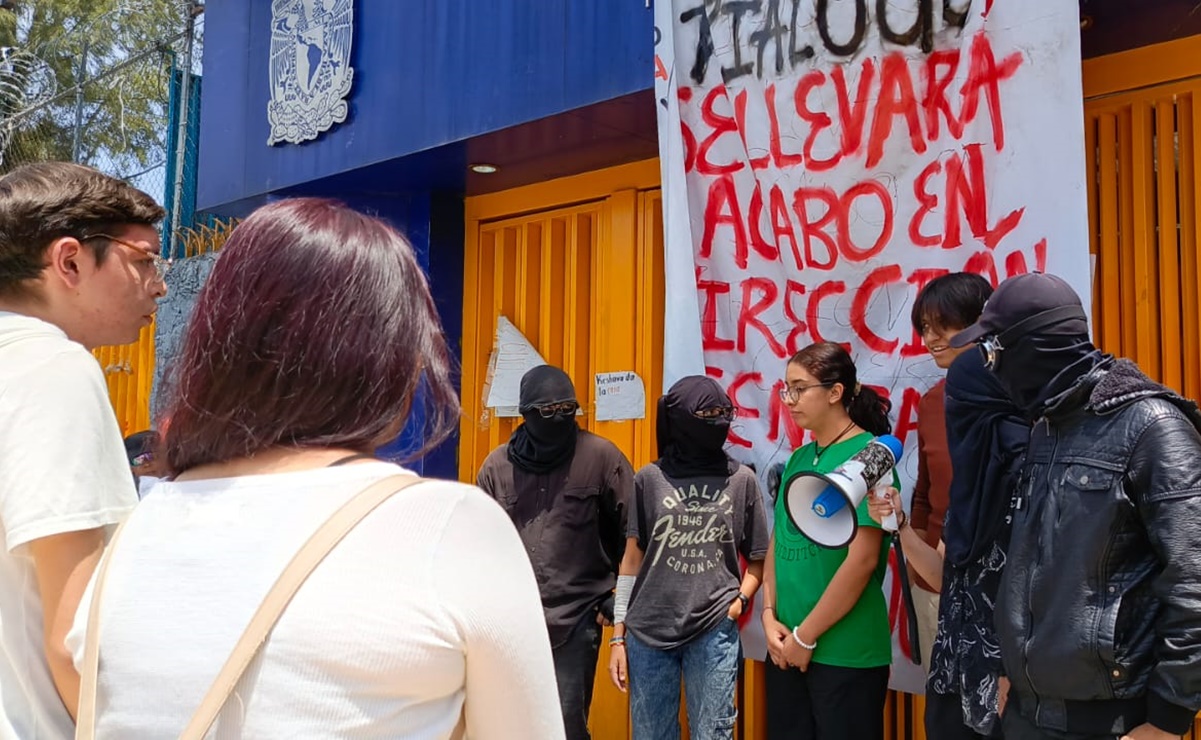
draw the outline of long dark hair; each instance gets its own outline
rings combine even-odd
[[[247,456],[274,446],[370,450],[396,436],[419,398],[425,405],[426,436],[420,454],[444,440],[457,425],[460,407],[451,374],[451,360],[428,284],[411,246],[400,234],[380,220],[356,212],[334,201],[307,198],[284,200],[259,208],[233,231],[199,297],[169,384],[164,457],[172,475],[200,465]]]
[[[888,416],[892,404],[871,388],[859,385],[856,366],[849,354],[841,345],[829,341],[810,345],[796,353],[788,362],[802,367],[823,385],[832,386],[837,383],[843,386],[842,403],[854,423],[875,436],[890,434],[893,428]]]

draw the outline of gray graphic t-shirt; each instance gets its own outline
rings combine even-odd
[[[636,538],[644,557],[628,610],[625,626],[641,641],[657,649],[672,649],[715,627],[725,616],[738,591],[741,581],[740,554],[749,561],[764,559],[770,544],[761,494],[755,475],[744,465],[729,477],[707,476],[676,479],[668,477],[656,464],[648,464],[635,475],[633,500],[627,526],[627,536]]]

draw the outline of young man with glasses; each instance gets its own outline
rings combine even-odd
[[[633,467],[613,443],[580,428],[575,418],[579,405],[571,379],[561,369],[546,365],[531,369],[521,379],[519,406],[524,420],[508,441],[489,454],[478,475],[477,485],[498,501],[514,521],[532,563],[541,594],[552,649],[567,740],[586,740],[590,737],[587,725],[600,642],[602,615],[611,619],[613,591],[625,544],[626,508],[633,489]]]
[[[69,739],[78,697],[78,677],[63,642],[84,589],[101,554],[109,528],[125,516],[137,500],[104,376],[90,350],[100,346],[132,343],[152,320],[157,300],[165,294],[156,225],[165,213],[146,193],[84,166],[67,163],[43,163],[20,167],[0,179],[0,597],[0,737]]]
[[[1037,273],[1006,279],[990,298],[979,320],[950,341],[955,348],[978,342],[987,367],[1034,425],[1014,495],[1012,533],[997,601],[996,620],[1003,665],[1012,687],[1002,720],[1006,740],[1076,739],[1110,737],[1150,740],[1177,738],[1188,732],[1201,705],[1201,556],[1201,415],[1194,404],[1148,378],[1134,363],[1100,353],[1089,339],[1087,316],[1076,293],[1061,278]]]

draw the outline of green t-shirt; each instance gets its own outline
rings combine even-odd
[[[829,549],[819,546],[800,532],[788,516],[784,507],[784,494],[781,488],[775,506],[774,553],[777,618],[790,629],[800,624],[814,608],[847,556],[848,548]],[[887,568],[889,537],[885,536],[880,551],[878,566],[852,610],[819,638],[813,661],[826,665],[855,668],[869,668],[890,665],[892,660],[891,640],[886,602],[882,589],[883,577]],[[823,451],[819,459],[814,459],[815,445],[811,443],[795,451],[786,466],[781,485],[798,472],[807,470],[829,473],[865,447],[875,437],[867,432],[832,445]],[[858,526],[880,528],[868,512],[868,502],[866,498],[857,509]],[[899,488],[899,481],[894,470],[893,485]]]

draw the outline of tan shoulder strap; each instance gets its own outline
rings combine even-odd
[[[201,740],[205,736],[244,673],[295,594],[313,571],[347,534],[370,513],[395,494],[424,480],[415,476],[399,475],[381,480],[352,497],[315,531],[287,565],[258,608],[193,716],[180,736],[181,740]],[[87,734],[80,734],[84,726],[84,698],[81,692],[79,722],[76,737],[90,740],[94,731],[96,674],[98,664],[98,636],[94,630],[98,625],[97,607],[107,564],[107,560],[98,576],[89,616],[88,641],[85,651],[85,681],[90,681]],[[88,652],[95,653],[92,664],[88,662]]]
[[[84,664],[81,673],[81,682],[76,721],[75,740],[94,740],[99,651],[98,631],[101,598],[114,551],[127,522],[128,518],[117,527],[107,546],[96,574],[88,615],[85,637]]]

